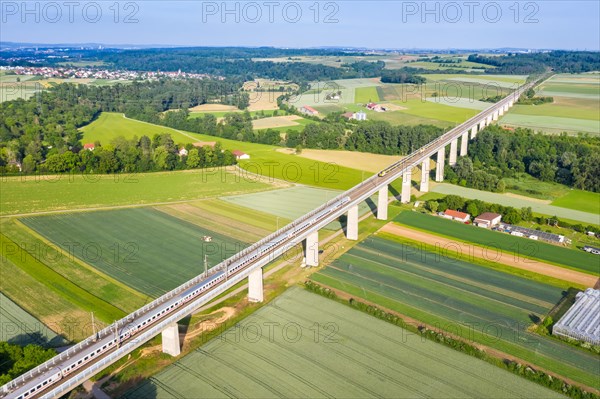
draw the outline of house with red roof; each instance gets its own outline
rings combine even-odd
[[[92,151],[95,149],[95,144],[91,143],[85,143],[83,147],[83,148],[87,150]]]
[[[305,114],[315,116],[319,114],[319,112],[315,109],[309,106],[305,105],[300,108],[300,112],[304,113]]]
[[[233,150],[232,153],[238,161],[239,160],[250,159],[250,155],[247,154],[242,151],[238,150]]]
[[[469,222],[470,220],[470,216],[469,214],[454,210],[447,210],[443,213],[443,217],[449,219],[459,221],[465,223]]]

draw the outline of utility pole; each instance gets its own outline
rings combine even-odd
[[[205,278],[209,277],[208,276],[208,263],[207,254],[205,254],[204,257],[204,270]]]

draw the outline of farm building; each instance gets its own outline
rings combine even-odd
[[[466,213],[461,212],[454,210],[447,210],[443,213],[443,217],[449,219],[459,221],[465,223],[469,221],[470,221],[470,215]]]
[[[91,143],[85,143],[84,145],[84,149],[91,151],[93,151],[95,148],[95,144]]]
[[[536,230],[518,226],[501,223],[498,226],[498,230],[517,236],[522,237],[526,237],[535,240],[539,239],[548,242],[556,244],[569,244],[570,240],[561,235],[545,232],[540,230]]]
[[[589,288],[587,290],[578,293],[574,304],[553,327],[552,334],[584,341],[596,345],[600,345],[600,290]]]
[[[597,255],[600,255],[600,248],[598,248],[590,246],[584,246],[583,250],[590,253]]]
[[[315,116],[319,114],[319,112],[313,108],[309,106],[305,105],[300,108],[300,112],[305,114]]]
[[[250,159],[250,155],[247,154],[239,150],[233,150],[232,153],[238,160]]]
[[[365,112],[361,111],[354,113],[353,112],[349,112],[342,114],[342,117],[347,118],[345,119],[351,120],[351,119],[360,121],[367,120],[367,117]]]
[[[377,112],[383,112],[387,111],[387,109],[381,105],[374,103],[368,103],[366,106],[367,109]]]
[[[186,156],[188,155],[188,151],[183,146],[178,152],[179,155],[182,156]]]
[[[489,212],[486,212],[481,214],[474,219],[474,223],[479,227],[490,228],[500,223],[502,215],[498,214]]]
[[[192,144],[193,146],[198,148],[201,147],[205,147],[207,146],[213,148],[215,147],[216,143],[215,141],[210,141],[212,142],[196,142]]]

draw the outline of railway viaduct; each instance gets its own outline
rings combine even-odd
[[[303,245],[304,263],[308,266],[318,266],[318,231],[329,223],[347,213],[346,235],[349,240],[358,240],[358,205],[378,192],[377,219],[387,220],[389,196],[388,185],[397,179],[402,178],[401,202],[408,203],[412,192],[411,173],[416,166],[422,169],[419,191],[428,192],[431,159],[435,156],[436,163],[435,180],[439,182],[443,180],[447,148],[449,146],[448,165],[455,166],[458,156],[467,156],[469,140],[474,138],[481,129],[497,120],[517,101],[521,94],[537,82],[531,82],[520,87],[508,96],[414,152],[286,226],[212,268],[210,273],[198,276],[169,292],[126,317],[10,382],[0,388],[0,397],[21,398],[56,398],[71,390],[157,335],[162,334],[163,351],[174,356],[181,354],[177,322],[240,282],[248,280],[248,296],[250,301],[263,302],[263,267],[299,244]],[[207,281],[219,273],[224,274],[224,279],[188,302],[181,302],[167,313],[154,319],[130,337],[94,357],[99,341],[114,336],[134,323],[176,301],[192,289]],[[58,379],[49,382],[48,377],[73,363],[73,359],[89,359],[74,371]],[[245,265],[234,273],[229,271],[234,264]]]

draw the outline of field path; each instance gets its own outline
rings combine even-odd
[[[498,249],[494,248],[494,253],[490,256],[487,252],[486,248],[462,241],[450,239],[431,234],[425,233],[392,223],[388,223],[378,231],[381,231],[431,245],[440,246],[447,248],[458,248],[460,254],[469,257],[475,257],[480,259],[489,260],[509,266],[534,272],[539,274],[556,278],[562,280],[575,283],[589,287],[593,287],[596,283],[598,279],[596,277],[583,273],[519,256],[511,253],[505,253]]]

